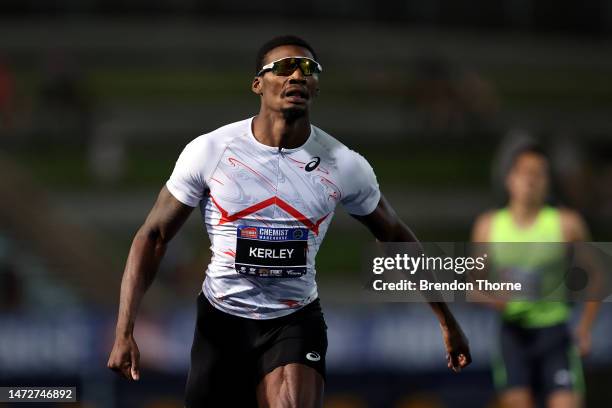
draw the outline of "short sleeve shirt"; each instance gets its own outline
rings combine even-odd
[[[260,143],[252,133],[252,117],[223,127],[194,139],[184,148],[166,185],[171,194],[183,204],[194,207],[199,206],[211,243],[212,256],[203,285],[203,293],[214,306],[223,311],[238,316],[257,319],[269,319],[289,314],[314,300],[317,296],[315,257],[331,221],[336,206],[339,202],[351,215],[367,215],[374,211],[380,199],[379,187],[373,170],[366,159],[314,125],[303,146],[291,149],[272,147]]]

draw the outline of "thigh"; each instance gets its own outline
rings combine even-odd
[[[581,399],[579,394],[575,392],[567,390],[556,390],[549,394],[546,403],[548,408],[579,408],[581,405]]]
[[[555,327],[542,333],[548,341],[546,349],[542,350],[539,362],[539,369],[540,381],[543,386],[543,391],[546,397],[549,402],[548,406],[573,407],[577,406],[576,402],[583,388],[583,382],[581,364],[579,357],[572,342],[571,335],[568,328],[564,327]]]
[[[277,321],[271,321],[263,322],[261,333],[259,334],[257,348],[256,383],[260,382],[266,375],[278,367],[284,366],[293,363],[301,364],[317,371],[325,381],[326,355],[328,343],[327,338],[327,328],[318,300],[291,315],[282,318]]]
[[[528,335],[523,329],[516,327],[507,325],[503,325],[500,332],[500,346],[499,353],[493,357],[493,368],[495,383],[498,391],[503,392],[514,389],[523,390],[531,390],[533,383],[533,363],[529,355],[529,340]]]
[[[327,341],[327,329],[319,303],[316,301],[301,310],[281,319],[264,323],[265,328],[260,336],[259,355],[257,365],[257,396],[260,407],[317,407],[321,406],[326,363]]]
[[[524,387],[515,387],[504,390],[500,395],[500,404],[502,408],[531,408],[535,406],[534,400],[532,392],[530,388]]]
[[[324,380],[320,373],[313,368],[302,364],[294,363],[277,367],[266,375],[257,386],[257,400],[259,408],[318,408],[322,407],[323,394],[324,388]]]
[[[228,315],[215,309],[201,294],[198,300],[198,314],[191,353],[191,362],[186,386],[185,399],[185,407],[190,408],[226,406],[256,407],[255,384],[255,360],[249,352],[247,345],[244,341],[246,334],[240,318]]]

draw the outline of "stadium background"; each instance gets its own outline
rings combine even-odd
[[[184,144],[195,136],[257,112],[258,100],[249,90],[257,47],[271,36],[286,33],[302,35],[315,46],[325,70],[321,77],[321,96],[314,105],[313,122],[364,154],[375,168],[382,189],[403,218],[423,241],[468,241],[472,221],[479,212],[502,203],[498,174],[500,150],[530,135],[544,141],[553,156],[557,201],[578,209],[588,220],[595,241],[612,241],[612,4],[604,0],[581,2],[531,0],[475,1],[321,1],[276,3],[184,0],[70,1],[3,0],[0,11],[0,385],[77,385],[82,407],[180,407],[195,313],[194,302],[209,255],[208,243],[196,213],[172,243],[155,284],[147,294],[137,324],[136,336],[142,354],[143,378],[137,385],[122,381],[104,368],[112,340],[120,279],[132,235],[143,220]],[[352,306],[348,286],[358,280],[359,256],[355,256],[372,238],[339,208],[317,261],[320,290],[330,329],[329,370],[326,407],[495,407],[488,362],[495,345],[495,316],[479,307],[453,307],[471,341],[475,364],[459,376],[447,372],[442,345],[434,317],[421,305]],[[609,407],[612,372],[612,311],[604,305],[594,336],[594,353],[585,361],[588,407]]]

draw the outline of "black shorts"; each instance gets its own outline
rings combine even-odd
[[[318,299],[289,315],[274,319],[258,320],[239,317],[215,309],[201,292],[197,300],[198,306],[197,319],[191,355],[191,364],[187,381],[185,403],[186,408],[215,407],[257,407],[255,389],[264,376],[276,368],[291,363],[299,363],[314,368],[325,380],[325,359],[327,348],[327,329]]]
[[[536,395],[545,396],[556,390],[569,390],[581,393],[584,386],[581,363],[571,337],[570,329],[565,323],[549,327],[537,328],[526,328],[506,322],[501,325],[500,340],[500,350],[493,360],[493,370],[496,387],[501,390],[518,387],[531,389]]]

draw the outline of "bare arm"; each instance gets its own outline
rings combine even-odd
[[[471,241],[475,243],[486,243],[490,241],[491,226],[494,212],[492,211],[488,211],[479,216],[474,223],[471,234]],[[491,307],[499,311],[503,311],[505,309],[507,301],[500,295],[496,296],[477,290],[472,290],[467,293],[469,301],[478,302]],[[473,280],[478,279],[485,279],[488,272],[486,267],[481,271],[472,271],[467,277]]]
[[[591,331],[600,307],[600,301],[585,301],[583,311],[575,331],[576,338],[581,356],[589,353],[591,348]],[[590,240],[590,234],[587,225],[578,213],[570,210],[565,209],[561,211],[561,222],[562,232],[565,240],[569,242],[581,242]]]
[[[384,196],[382,196],[376,208],[371,214],[364,216],[351,215],[356,219],[362,223],[370,230],[377,240],[384,242],[419,242],[414,234],[399,218]],[[428,302],[439,322],[442,330],[445,344],[449,358],[448,366],[455,371],[457,371],[466,366],[471,362],[471,358],[467,340],[458,323],[445,302]]]
[[[472,242],[489,242],[490,238],[490,232],[493,215],[493,212],[486,212],[478,217],[475,222],[472,229],[471,238]]]
[[[133,239],[127,260],[121,284],[120,302],[115,337],[115,343],[108,362],[108,367],[115,371],[122,373],[126,378],[137,380],[139,376],[138,364],[139,358],[137,346],[133,338],[134,323],[142,299],[153,280],[163,257],[168,243],[181,227],[192,212],[193,208],[185,205],[175,199],[164,185],[154,206]]]

